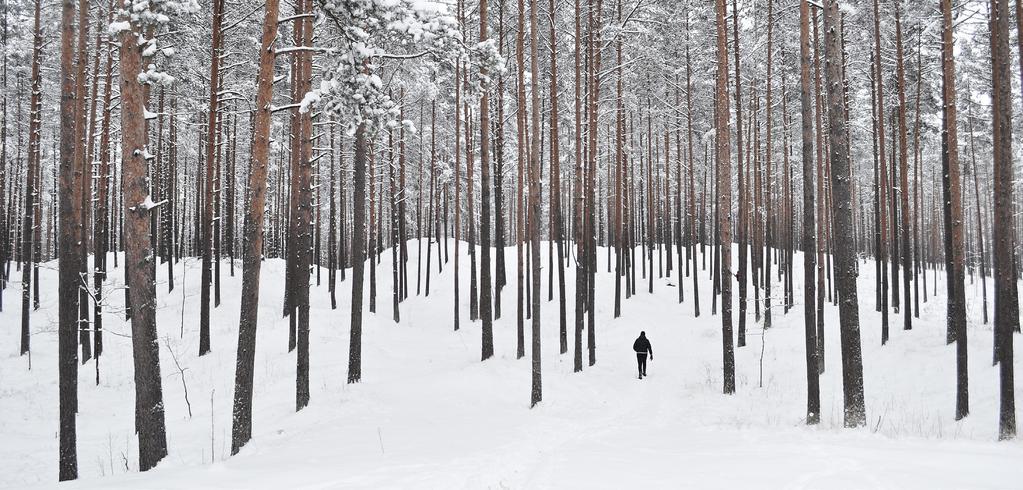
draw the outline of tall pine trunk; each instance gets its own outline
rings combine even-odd
[[[243,260],[241,301],[235,379],[235,389],[232,416],[232,454],[236,454],[251,439],[253,384],[259,297],[259,283],[263,252],[267,181],[269,163],[272,87],[274,76],[274,54],[273,46],[277,33],[278,10],[279,0],[267,0],[261,40],[261,46],[256,85],[256,107],[253,126],[252,159],[249,171],[247,204],[243,233]]]
[[[720,277],[723,369],[723,393],[728,394],[735,393],[735,365],[732,322],[732,288],[731,253],[732,212],[731,208],[730,155],[728,103],[727,91],[728,85],[728,53],[726,29],[726,9],[725,0],[716,0],[717,56],[715,129],[715,160],[718,171],[716,182],[718,217],[718,233],[720,260]]]
[[[368,129],[366,123],[361,123],[356,130],[355,139],[355,147],[353,187],[353,211],[352,260],[352,294],[350,324],[350,346],[349,350],[348,383],[355,383],[361,381],[362,321],[364,272],[366,252],[365,240],[366,236],[366,176],[368,144],[366,133]]]
[[[125,266],[128,270],[127,286],[131,291],[131,326],[134,366],[136,421],[139,443],[139,470],[144,471],[152,468],[167,455],[167,447],[157,333],[153,250],[150,241],[150,215],[156,208],[144,203],[151,202],[147,177],[147,141],[143,87],[138,81],[138,74],[142,72],[142,48],[137,44],[136,25],[122,16],[120,20],[130,22],[132,28],[121,31],[119,55],[121,96],[122,150]]]
[[[843,244],[852,243],[854,234],[852,184],[850,177],[849,136],[845,128],[846,122],[844,99],[843,64],[839,61],[842,57],[841,18],[838,0],[827,0],[824,10],[825,53],[829,130],[829,143],[831,154],[831,187],[835,205],[833,211],[836,234]],[[851,246],[835,247],[836,280],[840,314],[840,338],[842,354],[844,421],[846,427],[858,427],[866,424],[866,415],[864,403],[862,360],[860,344],[858,300],[856,284],[856,250]],[[907,307],[906,316],[910,313]]]
[[[969,414],[966,312],[964,274],[964,250],[962,196],[958,154],[957,122],[953,28],[951,7],[951,0],[941,0],[940,5],[942,20],[941,40],[942,74],[942,174],[944,233],[944,247],[947,288],[947,342],[956,342],[957,379],[956,420],[960,420]]]
[[[895,0],[895,7],[897,82],[897,87],[899,104],[897,116],[898,124],[899,169],[900,227],[899,233],[903,276],[903,289],[902,296],[905,304],[902,310],[904,322],[903,326],[904,330],[910,330],[912,326],[912,310],[909,303],[911,298],[912,250],[910,246],[911,235],[908,184],[908,152],[906,115],[905,76],[902,43],[900,5],[901,0]]]
[[[820,419],[819,362],[818,358],[816,316],[816,242],[815,201],[813,176],[814,172],[814,157],[813,118],[811,99],[810,64],[809,5],[807,0],[800,0],[800,79],[801,123],[802,143],[801,147],[803,178],[803,226],[802,237],[804,284],[804,323],[807,385],[807,424],[818,424]]]
[[[77,388],[77,346],[79,273],[82,255],[80,249],[82,245],[75,237],[75,233],[82,228],[82,212],[77,194],[80,187],[81,169],[75,167],[74,154],[76,142],[75,137],[76,120],[74,116],[75,98],[73,64],[74,19],[75,9],[74,0],[62,0],[60,61],[61,67],[60,117],[60,196],[59,211],[61,232],[58,241],[58,343],[59,425],[59,481],[78,479],[76,436]]]
[[[203,202],[202,227],[200,242],[202,258],[200,302],[200,321],[199,356],[204,355],[210,351],[210,298],[212,278],[213,227],[214,213],[215,162],[217,161],[217,135],[220,81],[219,64],[221,41],[221,28],[223,13],[223,0],[213,0],[212,27],[210,81],[210,93],[207,125],[206,126],[205,193]]]
[[[531,407],[535,407],[542,399],[541,366],[541,340],[540,289],[541,285],[540,268],[540,229],[539,225],[541,213],[540,162],[540,114],[538,54],[537,0],[530,0],[530,72],[535,75],[531,78],[531,137],[529,154],[529,232],[531,249],[530,256],[531,279],[532,283],[531,310],[532,341],[531,346]]]
[[[41,0],[36,0],[34,10],[33,51],[32,55],[28,161],[25,175],[24,216],[23,214],[21,240],[23,253],[22,280],[21,340],[20,355],[30,354],[30,314],[32,273],[35,256],[33,252],[34,246],[35,228],[41,225],[35,221],[37,200],[41,190],[37,187],[39,181],[41,141],[41,93],[40,58],[42,53]]]
[[[992,64],[993,171],[994,199],[993,245],[995,296],[994,319],[996,354],[999,365],[1000,381],[999,440],[1013,439],[1016,434],[1015,402],[1014,397],[1013,330],[1019,323],[1019,309],[1014,270],[1015,260],[1013,247],[1014,233],[1012,187],[1013,179],[1011,129],[1012,110],[1011,79],[1007,0],[991,0],[991,42]]]
[[[295,264],[295,276],[293,282],[293,315],[297,313],[296,324],[296,410],[300,410],[309,404],[309,310],[310,268],[312,264],[313,189],[312,160],[312,125],[311,114],[307,111],[296,114],[300,129],[298,145],[300,151],[297,161],[300,165],[293,174],[292,187],[294,209],[290,210]],[[296,54],[296,65],[299,69],[296,94],[306,94],[312,87],[312,58],[311,51],[306,50]],[[309,16],[299,20],[301,46],[311,46],[313,22]],[[299,0],[299,13],[312,12],[312,0]]]
[[[482,322],[482,336],[481,359],[486,360],[494,355],[493,336],[493,321],[492,298],[493,294],[491,266],[491,240],[490,227],[491,220],[490,197],[491,184],[490,167],[490,130],[489,109],[490,87],[484,85],[480,102],[480,168],[481,172],[480,219],[480,244],[481,248],[479,312]],[[486,42],[488,38],[488,22],[487,0],[479,0],[480,34],[479,42]],[[480,78],[485,80],[488,76],[486,68],[482,67],[480,71]]]

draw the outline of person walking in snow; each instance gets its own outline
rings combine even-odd
[[[645,331],[641,331],[640,336],[635,340],[633,348],[636,353],[640,380],[646,375],[646,364],[648,353],[651,361],[653,356],[651,345],[645,334]]]

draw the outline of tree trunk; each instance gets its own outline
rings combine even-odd
[[[772,325],[772,310],[771,268],[772,264],[770,249],[774,244],[773,228],[771,216],[774,210],[772,199],[773,189],[772,180],[772,115],[773,111],[772,98],[773,70],[773,28],[774,24],[773,7],[774,0],[768,0],[767,13],[768,18],[767,37],[767,69],[765,112],[766,116],[765,149],[764,153],[766,176],[765,200],[764,204],[765,216],[763,220],[764,232],[764,247],[760,252],[763,257],[764,319],[763,326],[764,330],[770,329]]]
[[[480,104],[480,160],[481,180],[480,243],[481,247],[479,313],[482,320],[482,335],[481,360],[486,360],[494,355],[493,336],[493,328],[491,256],[491,246],[490,223],[491,219],[490,200],[490,130],[489,109],[490,86],[483,86]],[[486,42],[488,38],[487,0],[479,0],[480,28],[479,42]],[[488,76],[486,67],[480,69],[480,77],[485,80]]]
[[[296,336],[297,359],[296,372],[296,412],[309,404],[309,299],[312,235],[313,178],[312,173],[312,122],[310,112],[301,112],[296,115],[300,129],[297,135],[300,153],[298,159],[299,166],[296,170],[291,185],[294,207],[291,212],[291,220],[295,265],[295,275],[293,283],[293,314],[297,313]],[[302,51],[296,55],[296,64],[299,70],[297,77],[297,94],[305,94],[312,88],[312,51]],[[299,20],[300,32],[300,46],[312,46],[312,18],[306,17]],[[312,0],[300,0],[298,13],[312,12]]]
[[[718,213],[718,235],[720,252],[720,273],[723,370],[723,393],[728,394],[735,393],[735,366],[731,308],[732,304],[731,237],[732,226],[731,213],[730,154],[728,103],[727,91],[728,83],[728,51],[726,35],[726,9],[725,0],[716,0],[717,54],[715,130],[715,155],[718,172],[716,181]]]
[[[214,210],[215,164],[217,157],[217,128],[220,84],[219,61],[221,49],[221,28],[223,13],[223,0],[213,0],[212,25],[212,51],[210,73],[210,95],[208,117],[206,128],[206,161],[201,244],[202,249],[199,356],[203,356],[210,351],[210,288],[212,280],[212,258]]]
[[[30,354],[30,310],[33,262],[35,258],[33,251],[34,247],[35,227],[40,225],[35,222],[37,197],[40,193],[37,183],[39,183],[41,142],[41,93],[40,60],[42,53],[41,0],[36,0],[34,10],[33,47],[32,55],[28,161],[25,176],[24,210],[21,239],[23,255],[22,284],[21,338],[20,355]]]
[[[1012,122],[1011,70],[1009,64],[1010,59],[1007,0],[991,0],[991,41],[992,63],[993,172],[994,198],[993,246],[995,294],[994,320],[1000,379],[999,440],[1014,439],[1016,432],[1013,371],[1013,330],[1019,324],[1018,297],[1015,285],[1014,230],[1012,188],[1013,179],[1011,134]]]
[[[532,288],[531,303],[532,342],[531,349],[531,408],[536,406],[542,399],[541,368],[541,340],[540,289],[541,285],[540,268],[540,230],[539,223],[541,214],[540,163],[540,90],[538,76],[534,75],[531,79],[532,100],[531,123],[532,137],[530,142],[529,175],[529,220],[531,251],[530,258]],[[537,0],[530,0],[530,56],[531,60],[530,73],[539,74],[538,61]]]
[[[76,98],[75,117],[77,121],[75,131],[76,144],[74,156],[76,166],[81,168],[82,178],[79,182],[81,188],[77,195],[81,202],[81,227],[77,232],[81,245],[77,248],[81,255],[79,287],[79,322],[78,329],[82,363],[91,359],[91,340],[89,332],[88,283],[87,279],[89,212],[92,208],[91,195],[91,162],[86,161],[86,149],[88,145],[86,139],[86,125],[87,113],[86,109],[88,64],[88,25],[90,24],[88,0],[79,0],[78,13],[78,53],[75,66],[76,74],[75,84]],[[41,215],[37,212],[34,221],[41,222]],[[35,255],[35,250],[28,250],[29,255]]]
[[[393,128],[388,128],[388,163],[390,207],[389,211],[390,221],[390,238],[392,265],[392,318],[396,324],[400,322],[400,312],[399,308],[400,296],[400,272],[399,243],[400,239],[399,228],[399,201],[400,197],[397,187],[397,177],[395,169]]]
[[[841,243],[852,243],[854,233],[852,187],[849,170],[849,143],[845,117],[843,66],[838,60],[842,58],[841,17],[838,0],[827,0],[824,11],[825,51],[829,130],[832,169],[831,186],[836,205],[833,210],[836,234]],[[858,303],[856,283],[856,250],[850,246],[835,247],[836,280],[840,314],[840,337],[842,352],[844,419],[845,427],[857,427],[866,425],[866,415],[864,403],[862,361],[860,346]]]
[[[58,243],[58,281],[59,285],[58,328],[59,436],[59,481],[78,479],[76,439],[77,385],[77,347],[79,271],[81,267],[81,242],[74,237],[81,228],[83,211],[77,193],[80,188],[81,170],[74,162],[76,122],[74,115],[75,98],[73,64],[74,17],[75,9],[74,0],[62,0],[61,20],[60,163],[60,226],[61,232]]]
[[[505,246],[506,245],[505,234],[504,191],[503,187],[504,167],[504,105],[505,79],[503,74],[499,74],[497,85],[497,119],[494,124],[496,133],[495,142],[494,205],[495,227],[496,262],[495,267],[494,318],[498,320],[501,316],[501,293],[506,283]],[[499,53],[505,57],[504,24],[504,10],[505,2],[501,1],[499,9]]]
[[[824,297],[827,290],[825,284],[826,270],[825,249],[826,245],[827,215],[828,206],[825,185],[825,163],[826,156],[823,120],[824,104],[824,93],[821,86],[821,71],[818,20],[816,11],[812,12],[813,42],[814,87],[816,138],[816,191],[819,201],[815,209],[817,230],[815,237],[816,249],[816,289],[817,295],[815,299],[816,307],[817,337],[819,372],[824,373],[826,366],[824,324]]]
[[[614,318],[621,317],[621,282],[624,265],[624,231],[622,226],[623,218],[624,166],[625,153],[624,142],[624,111],[623,90],[624,78],[622,58],[622,41],[621,36],[616,36],[616,66],[615,143],[615,189],[613,234],[615,242],[615,285]],[[617,20],[621,23],[622,2],[617,2]]]
[[[136,417],[139,442],[139,470],[145,471],[154,467],[167,453],[157,333],[153,252],[150,240],[150,214],[154,208],[143,204],[149,199],[146,167],[148,154],[143,89],[137,78],[142,71],[142,48],[137,45],[136,26],[132,22],[132,28],[120,32],[120,53],[122,145],[124,224],[125,266],[128,270],[128,287],[131,291],[131,322],[136,394]]]
[[[735,104],[737,167],[739,204],[738,209],[738,223],[736,239],[739,248],[738,253],[738,268],[736,276],[739,296],[738,305],[738,329],[736,343],[738,347],[743,347],[746,343],[745,339],[747,300],[747,276],[748,250],[747,235],[749,214],[748,201],[746,197],[748,182],[744,182],[743,155],[743,126],[741,98],[741,82],[739,28],[740,19],[736,0],[732,0],[732,11],[733,43],[735,66]],[[724,178],[730,187],[730,171],[726,170]],[[725,206],[726,214],[730,214],[730,208]]]
[[[903,310],[904,330],[910,330],[912,326],[912,312],[909,303],[911,296],[912,250],[910,246],[911,235],[908,184],[908,152],[906,114],[905,79],[902,43],[900,6],[897,0],[895,6],[896,48],[898,99],[899,97],[898,120],[899,156],[900,174],[899,194],[900,200],[900,225],[901,253],[903,276],[903,299],[905,303]]]
[[[879,0],[873,1],[874,24],[874,74],[876,85],[877,111],[877,137],[880,185],[878,186],[879,198],[879,215],[881,232],[880,243],[881,247],[877,250],[878,258],[881,262],[881,289],[882,345],[887,343],[889,335],[888,312],[888,282],[887,263],[888,241],[888,215],[889,201],[887,195],[888,183],[886,157],[884,119],[885,119],[884,88],[881,64],[882,60],[881,53]]]
[[[957,384],[956,421],[969,414],[967,355],[967,339],[964,273],[964,244],[961,182],[959,169],[955,77],[955,65],[953,49],[953,30],[951,7],[951,0],[941,0],[940,5],[942,17],[941,45],[942,67],[942,185],[943,191],[944,245],[947,285],[947,342],[956,342]]]
[[[816,306],[814,300],[816,296],[816,233],[813,172],[814,174],[813,117],[811,102],[810,62],[809,9],[808,0],[800,0],[800,71],[802,135],[803,203],[803,227],[802,238],[804,281],[804,323],[807,383],[807,424],[819,424],[820,417],[819,367],[816,328]]]
[[[561,201],[560,158],[559,148],[560,144],[559,133],[558,78],[556,33],[555,16],[556,9],[555,0],[551,0],[550,7],[550,61],[551,65],[550,96],[551,100],[550,131],[550,182],[549,186],[550,206],[548,211],[551,216],[552,225],[549,240],[557,242],[557,255],[559,303],[559,327],[560,353],[565,354],[568,350],[567,320],[564,254],[565,250]],[[480,0],[482,5],[487,0]]]
[[[986,325],[989,319],[988,314],[988,299],[986,283],[986,278],[987,268],[984,236],[983,211],[980,196],[978,178],[979,169],[976,163],[976,158],[973,125],[973,102],[968,100],[968,114],[970,137],[970,155],[971,157],[970,168],[967,173],[972,173],[973,181],[973,186],[976,208],[976,226],[975,233],[977,237],[977,255],[979,264],[982,293],[982,301],[983,323]],[[966,93],[970,92],[968,84]]]
[[[348,383],[355,383],[361,381],[361,356],[363,291],[365,258],[366,214],[365,216],[366,196],[365,192],[368,143],[366,134],[367,128],[365,123],[359,125],[356,131],[353,186],[353,202],[352,271],[352,291],[349,363],[348,372]]]
[[[260,274],[264,241],[264,221],[269,161],[272,89],[274,74],[274,57],[273,44],[277,34],[278,0],[267,0],[263,26],[260,55],[256,83],[256,108],[253,127],[252,160],[248,178],[248,192],[244,228],[241,302],[235,380],[235,389],[232,416],[232,454],[236,454],[251,439],[253,384]]]
[[[113,73],[113,51],[108,49],[106,59],[105,81],[102,106],[103,111],[99,152],[100,164],[97,182],[97,200],[94,223],[95,271],[94,280],[95,298],[93,352],[97,359],[102,355],[103,347],[102,326],[103,286],[107,273],[107,257],[110,241],[110,218],[109,220],[111,175],[112,170],[110,162],[110,140],[112,113],[110,106],[112,95]],[[172,116],[172,142],[176,142],[176,134]],[[108,12],[107,21],[112,21],[113,7]]]
[[[697,238],[695,179],[695,155],[693,149],[693,136],[692,113],[693,109],[692,102],[692,83],[691,70],[692,66],[689,47],[690,35],[689,17],[687,13],[686,20],[686,104],[688,157],[689,167],[689,213],[690,241],[693,263],[692,269],[693,291],[694,317],[700,317],[699,282],[699,275],[696,271],[695,259],[696,255],[696,243],[698,239],[704,245],[702,230]],[[689,273],[687,260],[687,275]]]
[[[576,281],[575,288],[574,323],[575,337],[574,336],[573,368],[574,372],[580,372],[582,368],[582,335],[584,322],[585,294],[586,281],[585,276],[585,247],[581,223],[583,219],[584,210],[582,204],[582,171],[583,165],[582,158],[582,122],[583,118],[582,107],[583,88],[581,67],[582,63],[582,12],[580,0],[575,0],[574,6],[575,24],[574,63],[574,73],[575,89],[574,93],[575,149],[575,169],[573,197],[574,209],[574,224],[573,235],[577,251],[575,266]],[[520,10],[522,4],[520,0]]]
[[[525,357],[524,322],[525,313],[524,294],[524,277],[523,248],[525,220],[524,215],[526,210],[523,200],[524,187],[527,183],[524,178],[525,169],[529,162],[527,150],[528,144],[528,119],[525,95],[525,65],[524,61],[525,11],[524,0],[519,0],[516,45],[517,87],[516,101],[518,151],[517,156],[518,177],[516,211],[516,239],[517,285],[516,297],[517,307],[516,332],[517,339],[516,352],[516,360]]]

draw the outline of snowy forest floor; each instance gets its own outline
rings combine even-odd
[[[614,275],[606,272],[606,249],[600,251],[596,295],[597,365],[572,373],[573,268],[566,271],[570,353],[559,355],[557,297],[548,303],[547,244],[542,244],[543,403],[530,410],[529,327],[526,323],[526,359],[516,360],[515,250],[508,248],[508,283],[502,295],[503,317],[495,322],[495,358],[480,363],[480,322],[468,322],[469,259],[462,255],[461,331],[452,331],[452,258],[438,277],[434,254],[430,296],[416,296],[416,240],[411,241],[409,262],[410,298],[401,305],[401,324],[391,321],[391,253],[385,252],[378,270],[377,314],[365,314],[362,383],[346,385],[351,279],[338,283],[338,310],[331,311],[324,269],[322,286],[311,288],[311,405],[295,414],[295,356],[287,350],[288,320],[282,317],[283,261],[267,260],[263,267],[255,377],[253,439],[238,456],[229,457],[241,266],[231,278],[226,261],[221,265],[223,301],[212,313],[212,354],[198,358],[199,262],[189,257],[175,266],[177,289],[167,294],[165,265],[158,267],[158,320],[169,455],[154,471],[138,473],[133,421],[134,398],[129,327],[123,320],[123,272],[111,271],[99,386],[93,360],[79,370],[78,460],[81,479],[66,487],[87,489],[308,488],[1018,488],[1023,477],[1023,440],[997,443],[998,371],[991,366],[992,330],[981,322],[979,281],[968,285],[970,417],[954,421],[955,353],[945,342],[944,276],[939,274],[937,298],[928,272],[928,296],[911,331],[902,331],[902,316],[892,314],[890,344],[880,347],[880,314],[874,311],[874,265],[861,261],[859,287],[868,428],[842,429],[842,390],[837,307],[826,305],[826,372],[821,376],[822,423],[815,428],[804,425],[806,395],[800,254],[796,254],[796,307],[784,316],[776,305],[773,328],[764,335],[749,306],[747,346],[736,349],[737,394],[722,396],[720,317],[712,315],[710,269],[699,271],[701,316],[694,318],[692,278],[684,280],[685,303],[677,304],[678,266],[670,278],[655,278],[653,295],[637,273],[637,295],[623,301],[621,318],[613,319]],[[21,284],[8,284],[0,326],[0,488],[55,487],[57,472],[56,262],[41,266],[41,308],[32,315],[32,358],[17,356]],[[638,380],[631,344],[641,329],[646,331],[655,353],[647,379]]]

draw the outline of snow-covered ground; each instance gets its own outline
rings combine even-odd
[[[826,372],[822,377],[822,424],[806,427],[802,305],[784,315],[776,308],[773,328],[763,337],[750,307],[747,346],[736,350],[737,394],[721,395],[721,318],[711,315],[709,271],[700,271],[701,317],[693,318],[692,278],[684,280],[685,302],[677,305],[677,276],[656,279],[652,296],[639,279],[637,295],[623,302],[621,318],[613,319],[613,275],[606,273],[606,252],[601,252],[597,291],[597,365],[572,373],[572,308],[569,302],[569,355],[558,354],[558,301],[547,302],[547,271],[543,271],[543,403],[530,410],[529,324],[526,359],[515,360],[515,249],[509,249],[509,285],[503,292],[503,317],[495,323],[495,358],[480,363],[480,324],[468,322],[468,296],[462,296],[462,330],[452,331],[452,260],[432,279],[430,297],[416,296],[415,241],[410,248],[410,299],[401,305],[402,323],[392,323],[390,253],[385,253],[378,273],[377,314],[365,314],[362,384],[346,385],[350,280],[339,284],[338,309],[332,312],[325,282],[312,290],[310,407],[294,413],[295,356],[287,351],[288,322],[281,318],[283,261],[264,263],[255,380],[253,439],[238,456],[228,457],[241,269],[232,278],[223,264],[223,302],[212,315],[212,354],[197,358],[199,266],[194,258],[176,266],[177,289],[167,295],[165,267],[159,267],[159,329],[169,455],[153,472],[137,473],[129,329],[116,313],[105,316],[106,337],[97,386],[94,361],[81,366],[79,375],[78,457],[81,480],[65,486],[86,489],[305,488],[1022,488],[1023,441],[996,442],[998,373],[991,365],[992,330],[981,323],[979,282],[969,285],[971,415],[961,423],[954,420],[954,347],[945,345],[944,286],[939,276],[938,296],[923,304],[912,331],[902,331],[900,315],[891,316],[891,343],[881,348],[879,314],[874,311],[874,263],[862,263],[859,285],[868,428],[842,429],[842,400],[837,308],[826,306]],[[47,263],[42,270],[42,306],[32,317],[32,358],[17,356],[21,284],[9,284],[0,324],[0,488],[55,487],[57,467],[56,263]],[[655,351],[647,379],[637,380],[631,344],[641,329],[646,331]],[[112,314],[124,303],[117,269],[107,292]],[[468,294],[468,259],[463,258],[462,292]],[[574,283],[571,268],[565,284],[571,299]],[[797,254],[796,277],[801,278],[801,259]]]

